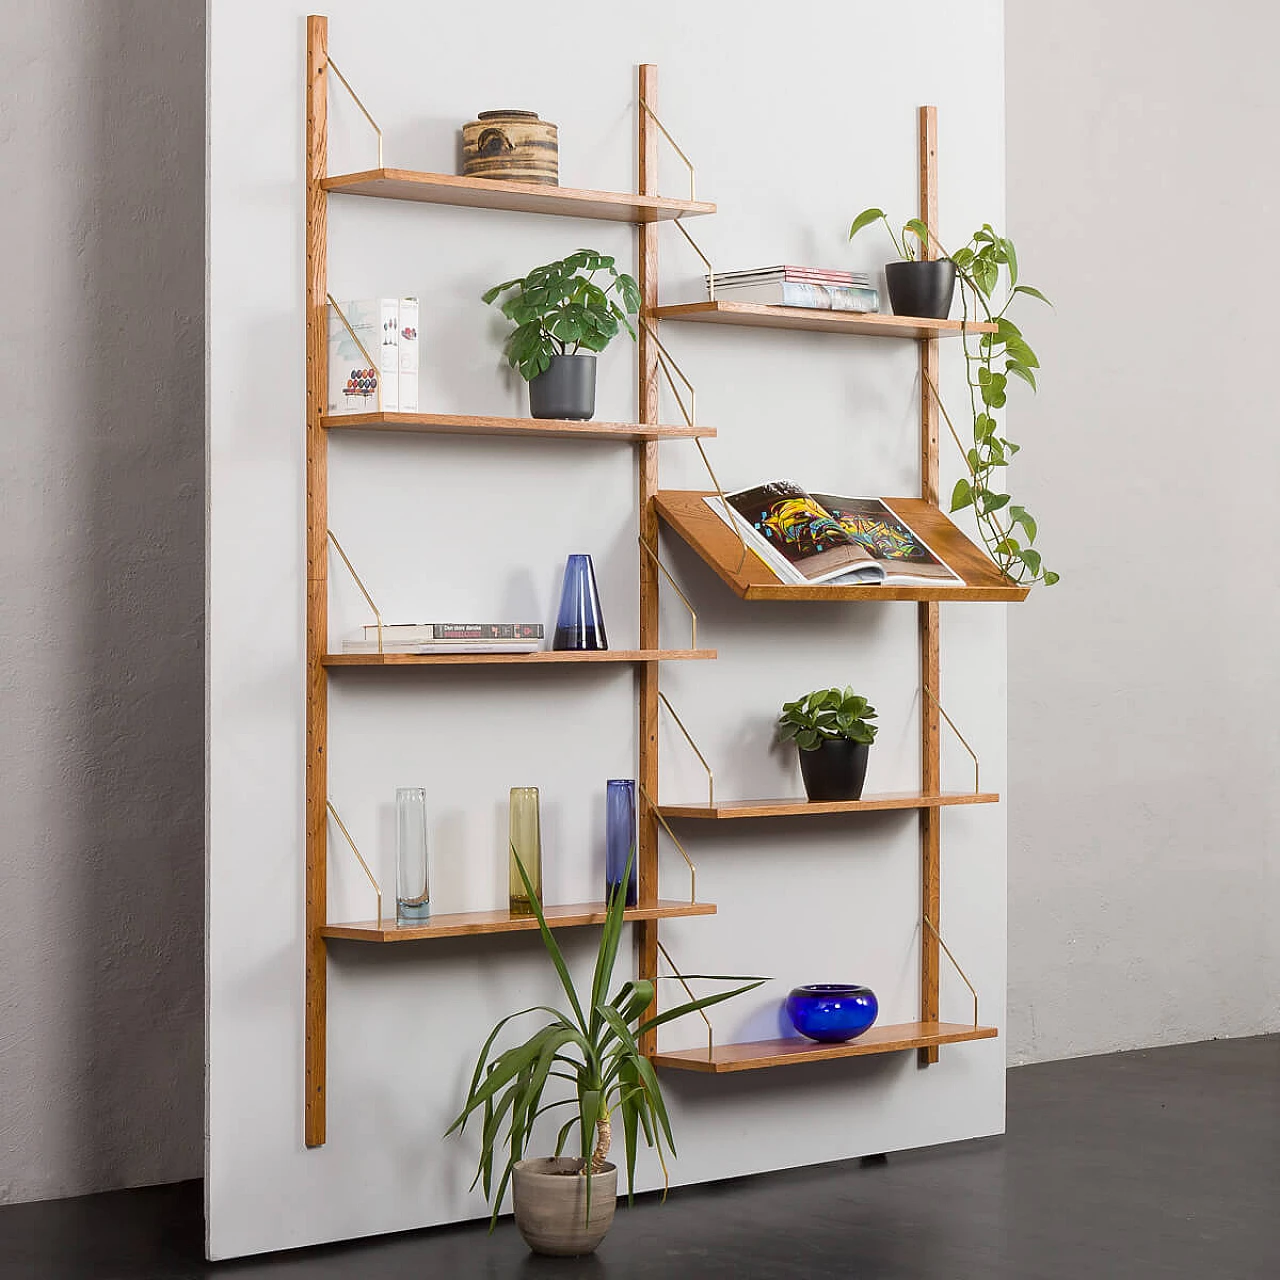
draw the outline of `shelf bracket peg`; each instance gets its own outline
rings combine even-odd
[[[690,905],[696,904],[696,867],[681,842],[672,830],[666,819],[641,781],[639,785],[642,797],[683,858],[689,868],[690,876]]]
[[[376,135],[377,153],[377,167],[380,171],[384,167],[383,156],[383,133],[379,125],[332,58],[326,52],[326,67],[334,72],[338,79],[363,115]]]
[[[696,1001],[696,997],[684,976],[660,940],[657,944],[659,952],[666,960],[674,975],[681,985],[691,1001]],[[714,1034],[712,1025],[704,1009],[698,1009],[699,1013],[707,1027],[708,1047],[708,1061],[714,1057]]]
[[[384,621],[381,613],[368,590],[333,532],[330,528],[327,532],[327,537],[333,544],[348,571],[363,595],[375,617],[378,636],[378,653],[381,657],[385,653],[384,642]]]
[[[979,1003],[978,994],[965,972],[953,955],[931,919],[926,913],[922,918],[924,924],[937,940],[943,951],[971,993],[973,1001],[973,1024],[976,1029],[979,1025]]]
[[[672,587],[690,615],[691,625],[691,637],[690,646],[691,650],[696,651],[698,647],[697,640],[697,615],[696,611],[678,584],[674,579],[655,551],[640,537],[637,541],[642,550],[651,558],[659,570]]]
[[[382,891],[379,883],[373,874],[342,820],[331,800],[326,799],[326,807],[354,854],[374,890],[376,897],[377,923],[378,928],[382,928]]]
[[[974,769],[974,795],[980,794],[980,773],[979,758],[927,684],[922,686],[925,693],[956,736],[973,761]]]

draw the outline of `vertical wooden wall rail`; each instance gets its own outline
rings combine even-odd
[[[919,341],[921,425],[921,497],[939,506],[939,423],[937,404],[929,389],[930,382],[937,386],[939,361],[937,339]],[[920,217],[935,234],[938,226],[937,137],[937,108],[923,105],[919,110],[919,177]],[[920,810],[922,911],[938,927],[940,900],[940,808],[925,808]],[[922,791],[929,795],[940,791],[940,719],[936,704],[921,691],[921,714]],[[939,605],[935,602],[918,604],[921,674],[921,684],[940,696]],[[939,1017],[939,947],[936,935],[921,924],[921,1022],[936,1022]],[[917,1051],[921,1066],[938,1061],[938,1048],[934,1046]],[[927,258],[937,257],[932,241],[924,250]]]
[[[641,788],[638,852],[640,901],[651,902],[657,899],[658,823],[644,796],[658,797],[658,699],[659,663],[650,660],[639,666],[639,773]],[[658,537],[657,516],[652,501],[658,487],[658,444],[652,441],[638,444],[640,537],[656,554]],[[659,422],[659,370],[656,344],[642,325],[638,335],[638,422]],[[640,553],[639,576],[639,642],[642,649],[657,649],[659,640],[659,578],[654,558]],[[648,318],[658,303],[658,222],[638,224],[637,280],[641,294],[641,314]],[[651,114],[638,106],[638,194],[658,194],[657,131]],[[637,923],[637,973],[642,979],[656,979],[658,960],[658,920]],[[657,68],[650,63],[639,67],[639,98],[656,111]],[[643,1053],[652,1054],[657,1048],[656,1031],[642,1037],[639,1046]],[[656,998],[649,1012],[656,1012]]]
[[[327,170],[327,18],[320,16],[307,17],[306,120],[306,287],[306,554],[307,564],[305,728],[305,978],[304,1141],[309,1148],[324,1144],[326,1133],[326,947],[320,932],[327,916],[326,808],[327,786],[327,673],[321,661],[327,646],[327,439],[321,424],[327,393],[327,196],[320,184]]]

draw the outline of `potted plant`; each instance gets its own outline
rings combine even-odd
[[[483,302],[492,304],[505,293],[500,310],[516,326],[506,341],[505,351],[509,363],[529,384],[530,413],[535,418],[589,419],[595,414],[596,354],[606,348],[622,327],[635,339],[628,315],[638,313],[641,293],[634,279],[615,268],[615,259],[590,249],[581,249],[564,259],[535,268],[526,276],[498,284],[483,294]],[[606,276],[603,286],[595,281],[600,272]]]
[[[931,240],[942,257],[932,262],[909,261],[885,265],[891,303],[895,313],[945,319],[950,309],[952,285],[946,286],[946,306],[938,310],[916,309],[928,305],[928,298],[895,292],[892,271],[909,265],[918,268],[949,264],[951,279],[959,279],[965,328],[961,335],[972,420],[972,447],[965,447],[935,383],[928,383],[969,472],[953,488],[950,509],[953,513],[972,506],[980,535],[992,558],[1011,581],[1054,585],[1060,575],[1043,567],[1041,553],[1034,547],[1039,525],[1023,506],[1013,503],[1009,493],[1001,492],[997,473],[1007,466],[1021,447],[1001,434],[997,413],[1006,406],[1009,378],[1016,377],[1036,392],[1039,360],[1020,329],[1007,314],[1022,295],[1050,303],[1041,291],[1019,280],[1018,254],[1012,241],[986,223],[960,248],[950,254],[920,219],[909,220],[898,237],[879,208],[863,210],[850,227],[849,239],[878,219],[883,220],[899,253],[908,260]],[[971,333],[966,325],[971,319],[995,326],[995,333]]]
[[[668,1114],[654,1068],[638,1047],[640,1037],[661,1025],[759,986],[763,979],[722,979],[744,983],[731,990],[684,1002],[647,1017],[656,990],[653,981],[629,979],[609,994],[622,932],[631,857],[618,890],[609,897],[589,992],[577,988],[520,859],[516,856],[547,954],[559,978],[567,1009],[538,1006],[509,1015],[495,1026],[480,1052],[463,1107],[447,1132],[461,1131],[474,1114],[482,1118],[481,1147],[476,1177],[492,1206],[491,1230],[510,1182],[516,1223],[527,1244],[537,1253],[570,1256],[592,1252],[612,1223],[617,1196],[617,1167],[608,1161],[615,1117],[620,1117],[630,1201],[639,1136],[656,1149],[665,1169],[664,1151],[675,1152]],[[560,1108],[568,1108],[568,1118],[559,1130],[553,1158],[526,1158],[537,1119]],[[528,1014],[544,1014],[536,1031],[521,1043],[498,1053],[494,1046],[507,1023]],[[544,1103],[544,1093],[553,1078],[571,1084],[571,1096]],[[578,1156],[562,1155],[576,1129]]]
[[[928,228],[920,219],[911,219],[904,224],[900,234],[895,232],[882,209],[872,207],[861,212],[851,225],[848,237],[851,241],[858,232],[877,221],[883,221],[900,260],[885,265],[885,276],[891,308],[894,314],[924,318],[946,319],[951,309],[956,281],[956,265],[946,255],[932,260],[925,259],[924,250],[929,238]]]
[[[816,690],[793,702],[785,703],[778,723],[780,740],[796,742],[807,797],[812,803],[859,799],[862,795],[870,746],[879,727],[868,722],[878,715],[866,698],[854,694],[852,687]]]

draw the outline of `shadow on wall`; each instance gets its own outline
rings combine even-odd
[[[58,913],[76,959],[67,1002],[76,1008],[74,1056],[81,1077],[66,1118],[81,1178],[94,1189],[198,1177],[202,1168],[204,855],[204,0],[148,5],[112,0],[97,7],[96,51],[90,55],[84,161],[83,266],[92,335],[83,376],[87,393],[78,451],[86,496],[83,541],[87,576],[78,604],[83,661],[77,663],[84,775],[72,789],[84,832],[75,891]]]

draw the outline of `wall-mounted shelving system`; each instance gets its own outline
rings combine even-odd
[[[628,663],[636,670],[639,706],[639,906],[626,912],[636,929],[637,971],[644,978],[657,975],[659,920],[714,914],[713,904],[658,899],[658,830],[669,819],[735,820],[917,809],[921,825],[921,1020],[874,1028],[846,1046],[785,1039],[660,1053],[650,1031],[641,1046],[658,1067],[720,1073],[916,1048],[924,1062],[935,1061],[939,1045],[993,1037],[996,1028],[968,1025],[939,1023],[939,819],[943,807],[998,802],[996,794],[945,792],[940,789],[939,626],[940,600],[1018,600],[1027,592],[1008,582],[938,509],[938,421],[933,401],[921,395],[921,497],[886,500],[920,530],[965,580],[963,588],[798,587],[781,584],[703,504],[704,494],[659,490],[659,445],[665,441],[712,437],[712,428],[659,422],[660,349],[655,326],[662,320],[799,329],[917,341],[924,381],[937,381],[938,339],[960,334],[960,322],[713,302],[663,307],[658,300],[658,229],[661,222],[715,213],[712,203],[666,198],[657,192],[657,68],[639,67],[638,193],[585,191],[384,168],[368,172],[328,175],[328,19],[312,15],[307,25],[306,256],[306,891],[305,1143],[313,1148],[326,1140],[327,949],[330,944],[401,943],[533,929],[537,921],[499,910],[440,915],[405,928],[384,920],[344,923],[327,920],[327,705],[329,672],[351,668]],[[599,653],[469,654],[335,654],[328,652],[327,439],[333,430],[618,440],[636,449],[641,544],[650,553],[639,556],[639,647]],[[339,417],[327,416],[327,201],[332,196],[352,196],[635,223],[642,320],[638,337],[638,422],[569,422],[470,415],[373,413]],[[660,648],[658,538],[661,518],[739,595],[749,600],[909,600],[918,603],[922,686],[922,759],[920,792],[865,797],[858,801],[815,805],[795,798],[664,805],[649,802],[658,795],[659,672],[661,661],[714,659],[714,650]],[[921,218],[936,226],[936,113],[920,109]],[[556,928],[599,924],[604,903],[547,904],[548,921]]]

